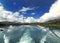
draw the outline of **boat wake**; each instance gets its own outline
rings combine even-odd
[[[27,29],[21,38],[19,42],[16,43],[35,43],[31,37],[29,29]]]
[[[16,27],[10,26],[8,30],[6,31],[3,29],[5,31],[1,32],[0,30],[0,43],[60,43],[60,29],[59,31],[57,30],[49,30],[49,28],[45,28],[40,26],[34,26],[36,27],[32,26],[26,26],[22,27],[24,26],[18,27]]]

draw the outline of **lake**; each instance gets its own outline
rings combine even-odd
[[[27,25],[24,25],[20,26],[12,26],[4,27],[0,27],[0,31],[1,29],[0,34],[0,43],[60,43],[60,32],[59,28],[57,29],[58,28],[48,27],[44,27],[37,25],[38,26]]]

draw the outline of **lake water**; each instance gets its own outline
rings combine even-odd
[[[12,26],[4,27],[0,27],[0,31],[1,29],[0,34],[0,43],[60,43],[60,30],[58,29],[56,29],[48,27],[36,26],[25,25],[21,26]]]

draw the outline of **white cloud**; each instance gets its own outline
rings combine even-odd
[[[25,19],[25,22],[32,23],[36,22],[36,19],[32,17],[29,17]]]
[[[31,23],[32,22],[36,22],[35,18],[31,17],[29,17],[27,18],[22,15],[18,12],[13,13],[13,12],[5,10],[2,4],[0,4],[0,23],[1,21],[5,21],[16,22],[22,22],[20,23],[26,22]],[[29,10],[33,10],[35,8],[31,8],[27,7],[28,8],[23,7],[20,11],[22,12],[26,11],[25,12]]]
[[[31,12],[31,15],[35,15],[34,11],[32,14]]]
[[[60,19],[60,0],[58,0],[53,4],[52,5],[48,13],[46,13],[42,16],[40,18],[40,22],[44,22],[55,19]]]
[[[17,12],[13,13],[13,12],[5,10],[2,4],[0,4],[0,21],[8,21],[13,22],[18,20],[18,18],[22,18],[18,15],[21,13]]]
[[[17,22],[22,22],[20,23],[26,22],[24,23],[28,22],[29,23],[36,22],[36,19],[32,17],[29,17],[27,18],[22,15],[21,16],[19,12],[17,12],[13,13],[13,12],[5,10],[3,6],[1,4],[0,9],[0,21],[4,21]],[[32,10],[32,8],[24,8],[20,11],[22,11]],[[23,9],[24,9],[25,10],[23,10]]]
[[[25,12],[29,10],[33,10],[35,8],[26,7],[22,7],[22,10],[21,8],[19,12]]]
[[[5,10],[2,4],[0,2],[0,21],[4,21],[17,22],[22,22],[20,23],[26,22],[30,23],[37,22],[44,22],[49,20],[56,19],[60,18],[60,0],[57,0],[51,7],[49,11],[49,13],[45,13],[44,15],[37,19],[36,19],[33,17],[27,17],[27,18],[20,14],[20,12],[25,12],[29,10],[33,10],[35,8],[26,7],[28,8],[24,7],[22,9],[21,8],[19,12],[14,12],[14,13],[10,11]],[[35,13],[30,13],[33,15],[35,15]]]
[[[60,18],[60,0],[58,0],[53,4],[52,5],[48,13],[46,13],[42,16],[40,18],[36,19],[33,17],[27,17],[27,18],[22,15],[21,15],[20,11],[21,12],[25,13],[25,12],[30,10],[34,10],[34,8],[26,7],[21,7],[23,8],[19,10],[19,12],[14,12],[14,13],[10,11],[5,10],[2,4],[0,2],[0,21],[4,21],[17,22],[22,22],[20,23],[26,22],[30,23],[37,22],[45,22],[49,20],[57,19]],[[33,15],[35,15],[35,13],[30,13]]]

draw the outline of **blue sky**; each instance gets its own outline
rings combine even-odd
[[[31,17],[31,16],[35,18],[38,18],[44,14],[44,13],[49,12],[49,10],[51,6],[56,0],[0,0],[0,3],[2,3],[4,7],[4,9],[8,10],[6,11],[16,12],[20,10],[24,7],[29,8],[27,7],[31,8],[35,8],[33,10],[29,10],[27,11],[22,13],[20,12],[22,14],[26,17]]]
[[[46,22],[50,20],[59,19],[60,19],[60,0],[0,0],[0,22],[3,21],[15,22],[19,22],[23,23],[26,22],[30,23],[39,22]]]

